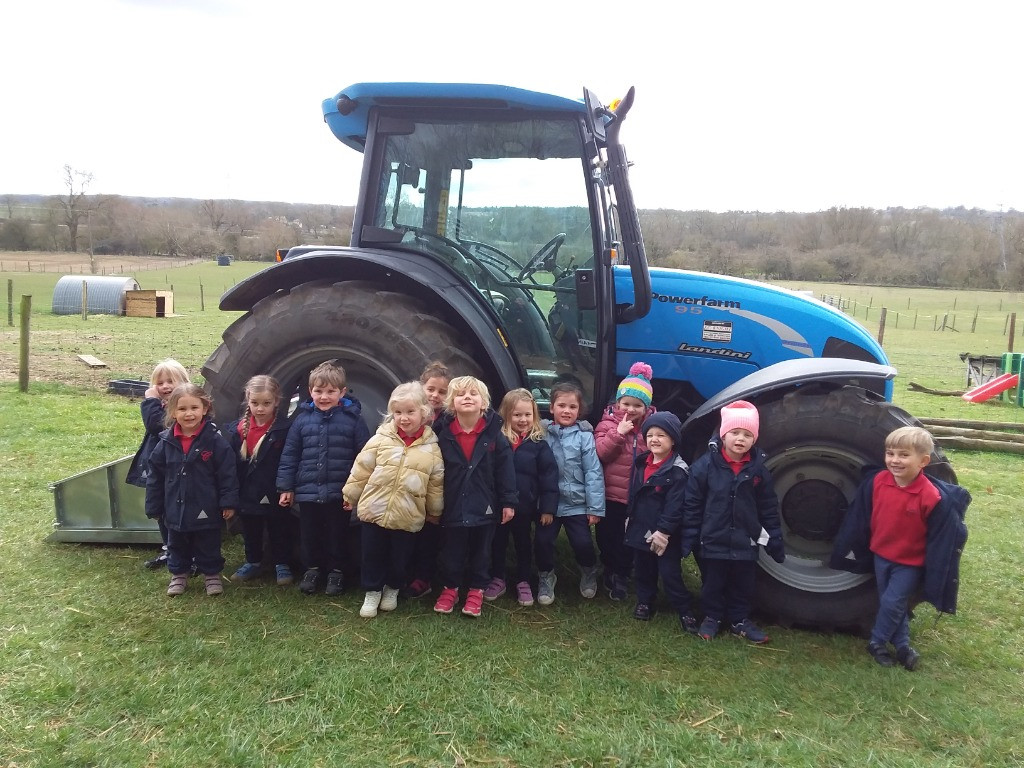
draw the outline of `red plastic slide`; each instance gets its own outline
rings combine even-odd
[[[983,402],[997,395],[1006,390],[1018,386],[1019,374],[1005,373],[988,382],[973,388],[963,394],[962,398],[966,401],[974,403],[979,402]]]

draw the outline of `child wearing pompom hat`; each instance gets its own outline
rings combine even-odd
[[[715,638],[722,620],[728,622],[731,633],[758,644],[769,642],[769,637],[750,620],[760,543],[774,560],[781,563],[785,557],[778,503],[764,453],[755,447],[759,431],[759,417],[756,407],[747,401],[735,401],[721,409],[720,446],[715,444],[692,465],[683,505],[682,558],[693,552],[699,556],[702,579],[701,600],[705,615],[697,634],[706,641]]]
[[[596,537],[604,572],[604,584],[612,600],[624,600],[627,596],[627,584],[632,565],[632,554],[624,543],[625,522],[630,495],[633,464],[637,456],[648,450],[640,425],[656,411],[652,406],[653,389],[651,381],[653,376],[652,368],[644,362],[636,362],[630,368],[628,374],[617,387],[614,402],[606,410],[595,430],[596,449],[604,471],[606,501],[605,518],[596,529]]]

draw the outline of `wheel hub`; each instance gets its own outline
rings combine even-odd
[[[780,510],[783,520],[790,531],[809,541],[830,541],[834,539],[847,508],[847,502],[843,494],[831,483],[818,479],[808,479],[799,482],[787,490],[780,503]]]

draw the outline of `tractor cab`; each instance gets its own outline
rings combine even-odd
[[[339,139],[365,152],[362,189],[353,227],[352,247],[408,252],[439,261],[478,292],[497,329],[527,375],[528,385],[542,404],[553,381],[567,377],[578,381],[590,403],[603,403],[610,387],[615,321],[611,267],[619,259],[619,224],[615,194],[606,165],[604,125],[612,117],[593,113],[594,97],[579,101],[498,86],[409,84],[360,84],[324,102],[325,119]]]

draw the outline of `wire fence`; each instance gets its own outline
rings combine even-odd
[[[25,260],[0,260],[0,273],[73,274],[103,276],[129,274],[139,271],[147,271],[185,267],[206,261],[206,259],[168,259],[158,258],[142,261],[120,260],[115,257],[97,257],[95,271],[79,257],[67,263],[61,263],[50,260],[41,261]],[[79,254],[68,254],[73,257]]]

